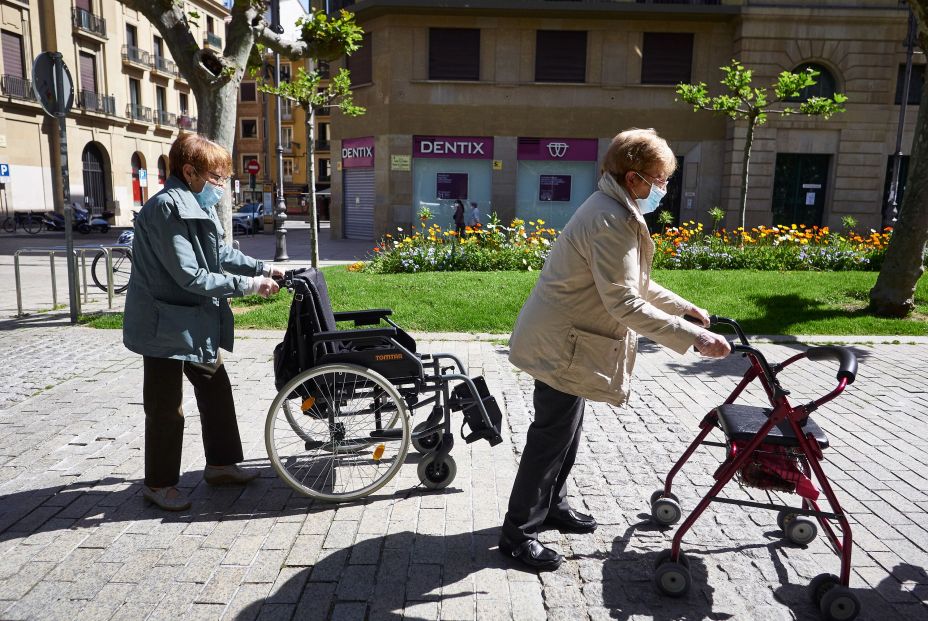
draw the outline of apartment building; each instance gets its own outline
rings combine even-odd
[[[439,4],[408,0],[365,0],[333,3],[354,12],[366,33],[363,49],[345,61],[352,72],[355,100],[369,111],[358,118],[333,116],[334,153],[338,154],[332,186],[332,235],[370,240],[416,222],[419,210],[427,206],[438,223],[450,226],[453,200],[477,201],[483,213],[496,212],[503,218],[541,219],[559,228],[595,187],[600,163],[612,136],[628,127],[653,127],[669,140],[680,165],[662,205],[679,221],[708,221],[708,210],[719,205],[729,213],[729,226],[737,222],[745,124],[698,111],[676,100],[676,83],[706,81],[712,94],[720,92],[721,67],[736,57],[755,71],[755,82],[771,86],[780,71],[813,68],[821,73],[813,94],[848,94],[847,112],[829,120],[775,116],[757,130],[753,150],[747,220],[749,225],[778,223],[840,226],[842,216],[854,216],[862,226],[879,227],[889,185],[889,163],[895,148],[906,54],[907,8],[897,0],[626,0],[574,1],[448,0]],[[924,75],[924,54],[915,57],[902,150],[908,154]]]
[[[0,163],[9,164],[10,178],[0,185],[0,207],[16,210],[53,211],[61,189],[57,155],[59,148],[57,123],[45,115],[32,93],[32,60],[43,51],[60,51],[74,81],[74,105],[67,119],[67,146],[71,199],[95,211],[113,213],[114,224],[129,224],[132,212],[161,188],[169,172],[168,150],[180,131],[196,131],[196,103],[190,87],[178,71],[166,44],[144,16],[114,0],[73,0],[69,2],[45,2],[37,0],[0,0],[0,35],[3,49],[0,58]],[[201,44],[221,50],[228,10],[222,1],[189,0],[187,9],[201,15],[195,24]]]

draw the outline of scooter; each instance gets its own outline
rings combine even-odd
[[[105,233],[109,231],[110,225],[108,221],[105,217],[106,213],[102,214],[98,216],[90,214],[87,210],[80,207],[75,207],[74,210],[75,219],[77,223],[77,230],[82,233],[88,233],[92,230],[96,230],[101,233]]]

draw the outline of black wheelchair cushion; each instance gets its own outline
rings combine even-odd
[[[768,408],[737,404],[729,404],[720,406],[715,410],[718,415],[720,425],[723,431],[730,440],[749,441],[754,438],[768,419],[773,409]],[[788,420],[785,419],[772,428],[763,442],[770,444],[793,447],[798,447],[799,443]],[[827,448],[830,444],[824,431],[809,417],[803,427],[806,435],[811,434],[821,448]]]

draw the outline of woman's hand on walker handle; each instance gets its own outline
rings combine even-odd
[[[264,298],[267,298],[279,291],[279,285],[271,278],[263,276],[257,276],[252,279],[250,287],[245,291],[246,295],[252,294],[256,294]]]
[[[725,357],[731,353],[731,347],[729,342],[723,336],[704,330],[696,337],[695,347],[701,355],[714,358],[721,358]]]
[[[696,306],[693,306],[684,313],[684,317],[691,321],[695,319],[694,323],[698,323],[707,329],[710,325],[710,318],[708,312],[705,310]]]

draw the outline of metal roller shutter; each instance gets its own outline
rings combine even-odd
[[[0,35],[2,39],[2,53],[4,74],[21,79],[25,78],[24,66],[23,47],[22,37],[16,34],[3,31]]]
[[[345,237],[349,239],[372,240],[374,236],[374,168],[355,168],[343,170],[343,183],[345,200],[344,204],[345,232]]]
[[[96,60],[94,55],[81,52],[79,55],[79,64],[80,90],[97,93],[96,74]]]

